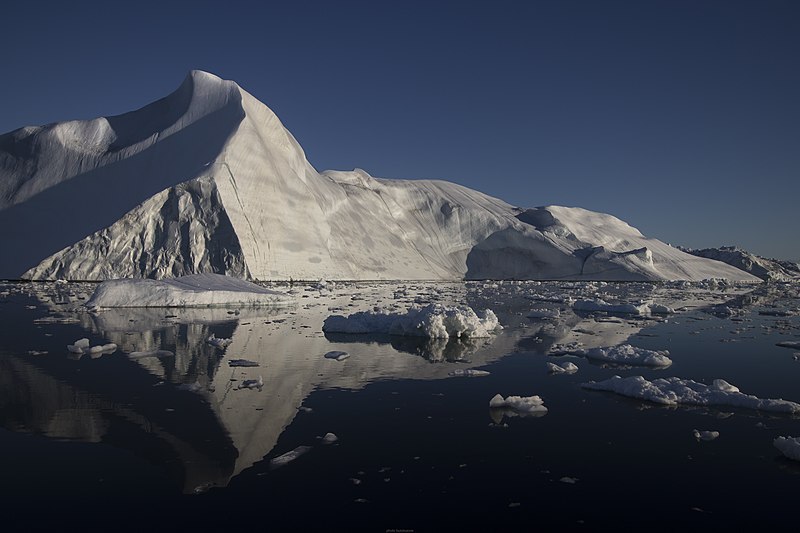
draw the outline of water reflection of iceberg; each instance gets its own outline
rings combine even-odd
[[[469,362],[469,356],[481,347],[491,342],[490,338],[436,338],[401,336],[380,334],[357,334],[329,333],[325,332],[325,338],[331,342],[340,343],[358,343],[366,345],[389,345],[397,351],[419,356],[432,363],[445,362]]]

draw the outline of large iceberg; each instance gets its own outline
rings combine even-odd
[[[100,284],[85,306],[90,309],[114,308],[169,307],[239,307],[262,306],[283,306],[291,304],[294,300],[292,296],[280,292],[267,289],[250,282],[217,274],[195,274],[172,279],[157,280],[145,279],[123,279],[106,281]],[[219,346],[224,339],[209,339],[211,343]]]
[[[694,256],[651,238],[613,216],[575,208],[553,206],[527,209],[445,181],[378,179],[361,170],[318,172],[308,161],[301,147],[272,111],[238,85],[205,72],[193,71],[174,93],[143,108],[122,115],[18,129],[0,137],[0,248],[0,278],[99,280],[119,278],[160,278],[212,272],[255,280],[378,279],[456,280],[467,278],[646,280],[724,278],[736,280],[758,280],[754,276],[720,262]],[[97,202],[98,191],[112,191]]]

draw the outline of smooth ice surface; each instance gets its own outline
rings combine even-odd
[[[800,438],[786,437],[777,437],[773,442],[774,446],[785,456],[796,461],[800,461]]]
[[[287,294],[267,289],[246,281],[217,274],[195,274],[172,279],[157,280],[145,279],[125,279],[105,281],[99,285],[86,305],[89,309],[152,307],[190,307],[277,306],[286,305],[292,302],[293,298]],[[221,342],[225,339],[209,340],[209,343]]]
[[[536,395],[528,397],[514,396],[509,396],[505,398],[500,394],[496,394],[489,402],[489,407],[496,409],[509,409],[516,412],[528,414],[541,413],[545,413],[549,410],[544,405],[543,399]]]
[[[644,280],[725,278],[739,280],[759,279],[724,263],[694,256],[643,234],[615,217],[578,208],[551,206],[526,209],[453,183],[431,180],[393,180],[376,178],[362,170],[317,172],[297,141],[270,109],[235,83],[201,71],[192,71],[177,91],[144,108],[120,116],[26,128],[0,136],[0,248],[15,252],[0,254],[0,278],[99,280],[130,277],[162,278],[209,271],[258,280],[321,279],[591,279]],[[113,182],[113,192],[89,209],[83,203]],[[64,216],[64,206],[80,206],[81,216]]]
[[[672,361],[669,356],[669,351],[665,350],[650,350],[637,347],[627,344],[617,346],[592,348],[583,352],[583,355],[588,359],[621,364],[650,366],[659,367],[667,367],[671,365]]]
[[[330,333],[364,334],[368,333],[435,338],[487,338],[500,329],[502,329],[495,314],[489,309],[477,313],[469,306],[444,306],[440,304],[431,304],[424,307],[413,307],[404,313],[376,311],[364,311],[352,314],[346,317],[341,315],[333,315],[324,320],[323,331]]]
[[[794,414],[800,414],[800,404],[782,399],[763,399],[740,392],[738,388],[722,380],[717,380],[710,386],[688,379],[681,379],[677,377],[655,379],[651,382],[641,376],[624,377],[614,376],[608,380],[586,383],[581,386],[588,389],[614,392],[621,395],[645,400],[666,405],[684,404],[688,405],[737,407],[758,410]]]

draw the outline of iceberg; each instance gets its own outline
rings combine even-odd
[[[250,282],[217,274],[194,274],[171,279],[156,280],[148,279],[122,279],[105,281],[99,285],[92,296],[86,304],[87,308],[97,310],[105,308],[179,307],[225,307],[286,306],[294,301],[293,297],[280,292],[267,289]],[[208,341],[213,344],[212,339]]]
[[[325,319],[322,330],[327,333],[380,334],[447,339],[452,337],[459,338],[482,338],[489,337],[497,331],[502,329],[495,314],[489,309],[477,313],[469,306],[446,306],[439,304],[431,304],[424,307],[413,307],[404,313],[398,313],[378,311],[361,311],[348,316],[332,315]]]
[[[640,348],[627,344],[617,346],[592,348],[588,350],[581,350],[579,353],[589,359],[600,361],[626,365],[638,365],[658,367],[669,367],[672,363],[669,351],[665,350],[656,351]]]
[[[551,206],[530,208],[515,205],[456,184],[434,180],[377,179],[362,169],[317,171],[308,160],[302,148],[271,109],[234,82],[203,71],[192,71],[174,92],[149,105],[123,115],[21,128],[0,136],[0,248],[15,252],[0,254],[0,278],[91,280],[130,278],[169,278],[213,272],[250,280],[378,280],[553,279],[650,280],[725,278],[758,282],[758,278],[733,266],[692,255],[645,235],[619,218],[578,208]],[[76,217],[64,217],[64,206],[80,206],[112,183],[115,190]]]
[[[675,377],[655,379],[651,382],[641,376],[634,376],[623,378],[617,375],[611,378],[600,382],[589,382],[582,385],[586,389],[612,392],[625,396],[665,405],[685,405],[734,407],[796,415],[800,414],[800,404],[782,399],[763,399],[740,392],[738,388],[722,379],[715,379],[711,386],[691,380]]]
[[[800,461],[800,438],[784,437],[781,436],[776,438],[773,442],[774,446],[786,457],[796,461]]]

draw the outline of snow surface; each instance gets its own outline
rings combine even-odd
[[[666,405],[676,405],[680,404],[706,406],[725,406],[784,413],[800,414],[800,404],[782,399],[761,399],[755,396],[741,393],[738,388],[721,379],[714,380],[711,386],[691,380],[676,377],[656,379],[649,381],[641,376],[624,377],[614,376],[606,381],[584,383],[583,387],[588,389],[614,392],[621,395],[645,400]]]
[[[329,316],[324,322],[322,331],[330,333],[366,334],[367,333],[436,338],[482,338],[490,336],[502,327],[494,313],[489,309],[477,313],[469,306],[446,306],[439,304],[430,304],[424,307],[413,307],[404,313],[398,313],[378,311],[364,311],[355,313],[348,316],[336,315]]]
[[[264,288],[249,282],[217,274],[195,274],[172,279],[157,280],[145,279],[125,279],[105,281],[99,285],[85,307],[92,309],[146,307],[206,307],[257,306],[282,306],[291,303],[294,299],[286,294]],[[223,348],[219,343],[226,340],[211,338],[207,342]]]
[[[456,184],[441,181],[377,179],[362,170],[316,172],[298,143],[269,108],[234,83],[200,71],[192,71],[175,93],[136,111],[118,116],[24,128],[0,136],[0,247],[13,252],[0,255],[0,278],[99,280],[129,277],[160,278],[210,272],[258,280],[319,279],[590,279],[643,280],[724,278],[757,281],[754,276],[720,262],[693,256],[643,234],[615,217],[582,209],[555,206],[524,209]],[[112,184],[113,192],[87,209],[85,203]],[[80,216],[64,216],[64,206],[80,206]]]
[[[800,438],[786,437],[777,437],[773,442],[774,446],[786,457],[796,461],[800,461]]]

